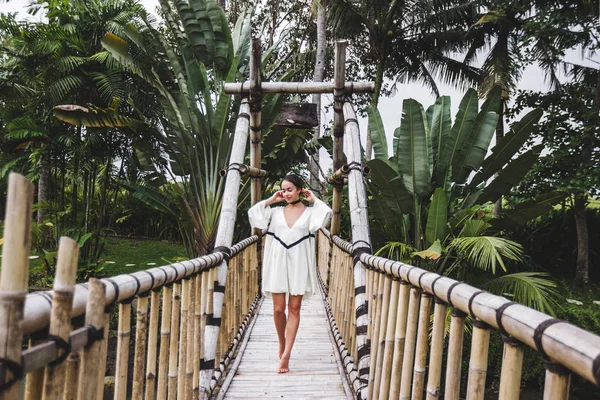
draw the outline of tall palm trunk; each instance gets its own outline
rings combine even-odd
[[[575,283],[581,286],[587,284],[589,279],[589,241],[586,216],[586,204],[587,196],[584,194],[575,195],[573,211],[576,224],[577,240],[577,255],[576,270]]]
[[[316,58],[313,79],[314,82],[322,82],[324,77],[326,48],[326,0],[321,0],[318,6],[316,23],[317,29],[317,43]],[[325,185],[319,180],[319,152],[317,150],[313,157],[309,162],[310,180],[309,184],[312,190],[316,190],[323,195],[325,190]],[[313,131],[313,141],[319,140],[321,133],[321,94],[312,94],[312,102],[316,104],[318,125]]]
[[[372,105],[377,108],[381,89],[383,84],[383,80],[384,66],[385,61],[383,58],[378,64],[375,77],[373,97],[372,100]],[[373,146],[371,133],[369,128],[367,125],[367,132],[365,148],[365,158],[368,162],[372,156],[372,150]]]
[[[38,184],[38,203],[48,202],[48,185],[50,173],[50,154],[48,150],[44,150],[41,154],[40,161],[40,174]],[[37,222],[42,224],[45,218],[46,210],[44,206],[40,206],[37,212]]]

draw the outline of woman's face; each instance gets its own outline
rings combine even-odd
[[[301,191],[292,183],[286,180],[284,180],[281,185],[282,190],[284,199],[289,203],[293,202],[299,199],[299,198]]]

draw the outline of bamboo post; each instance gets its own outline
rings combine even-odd
[[[175,283],[172,290],[173,294],[171,317],[170,336],[168,379],[168,400],[175,400],[177,397],[177,381],[178,377],[177,374],[178,352],[179,330],[179,325],[181,306],[180,290],[182,285],[179,283]]]
[[[474,319],[473,322],[473,329],[469,370],[467,389],[467,400],[483,400],[485,392],[485,384],[487,372],[488,356],[490,337],[490,327],[486,324]]]
[[[146,346],[146,341],[148,321],[148,297],[149,293],[145,291],[145,293],[137,297],[136,306],[136,331],[134,357],[133,377],[132,398],[135,399],[139,399],[143,397],[144,389],[144,370]]]
[[[499,393],[499,399],[519,399],[523,357],[523,347],[519,342],[508,336],[504,336],[505,341],[503,354]]]
[[[344,156],[343,152],[344,144],[344,124],[343,107],[345,87],[344,85],[345,79],[345,73],[346,53],[347,41],[336,41],[335,48],[334,81],[334,123],[333,134],[334,138],[333,151],[333,169],[336,170],[342,167],[344,163]],[[343,185],[337,184],[333,186],[333,198],[332,202],[333,210],[333,214],[331,224],[331,235],[339,235],[341,219],[341,210],[343,191]]]
[[[447,308],[446,304],[437,298],[435,298],[434,317],[432,333],[430,357],[426,399],[429,400],[438,400],[440,397],[440,390],[442,366],[442,361],[445,337],[445,329]]]
[[[31,372],[26,375],[25,400],[39,400],[42,396],[42,392],[44,372],[45,367],[41,367]],[[31,335],[29,342],[29,347],[30,349],[46,341],[47,339],[46,337],[48,333],[46,329],[45,332],[39,332],[35,334]]]
[[[383,295],[382,299],[381,310],[379,314],[379,323],[377,339],[377,354],[376,358],[371,358],[376,360],[375,367],[375,378],[372,393],[373,399],[380,399],[379,392],[381,381],[381,374],[383,366],[383,355],[385,347],[385,338],[387,323],[389,316],[388,312],[391,292],[391,277],[382,274],[381,280],[382,282]]]
[[[66,366],[63,362],[70,351],[71,313],[74,288],[76,277],[79,247],[77,242],[67,237],[61,237],[58,252],[56,273],[53,291],[52,313],[48,339],[54,339],[57,345],[57,360],[46,366],[44,373],[44,379],[42,399],[47,400],[62,398],[66,371]],[[59,350],[59,342],[63,343],[63,348]]]
[[[96,399],[102,399],[104,392],[104,384],[106,369],[106,362],[108,347],[108,340],[110,317],[110,312],[111,306],[104,308],[103,322],[103,326],[104,336],[100,348],[100,354],[97,374],[97,392]]]
[[[389,398],[396,399],[400,396],[400,383],[401,379],[397,379],[402,376],[402,363],[403,363],[406,334],[410,289],[408,282],[401,281],[400,285],[400,289],[398,297],[398,307],[396,317],[396,323],[394,331],[394,351],[392,359],[392,367],[391,376],[394,378],[391,380]]]
[[[150,301],[150,311],[148,341],[148,348],[146,360],[146,379],[144,400],[153,400],[155,395],[156,385],[156,375],[158,339],[159,320],[160,296],[160,289],[156,290],[152,290]]]
[[[545,361],[546,365],[546,369],[544,391],[544,400],[569,400],[569,391],[571,379],[571,375],[569,370],[557,364],[552,363],[549,361]]]
[[[188,321],[188,315],[190,300],[190,279],[184,279],[182,283],[181,308],[180,323],[179,350],[179,360],[178,369],[177,398],[179,399],[185,399],[186,366],[187,354],[187,343]]]
[[[116,359],[114,398],[116,400],[125,400],[127,396],[127,383],[128,371],[129,353],[130,331],[131,305],[131,298],[130,300],[119,302],[118,333]]]
[[[429,343],[428,339],[432,296],[426,293],[422,293],[421,298],[417,336],[413,383],[411,400],[421,400],[423,397],[424,388],[428,347]]]
[[[104,335],[104,317],[105,295],[105,286],[99,279],[91,278],[89,282],[89,292],[88,303],[86,309],[86,318],[85,323],[92,329],[88,335],[94,340],[88,340],[88,343],[84,349],[82,356],[79,379],[78,394],[77,398],[80,400],[93,400],[97,399],[98,385],[98,361],[101,355]],[[99,337],[92,334],[92,330],[99,335]]]
[[[64,381],[62,385],[62,390],[64,394],[62,397],[63,400],[77,400],[79,382],[78,381],[79,372],[81,360],[79,349],[71,352],[65,361],[65,377]]]
[[[446,373],[445,394],[445,399],[454,400],[458,400],[460,393],[461,368],[465,318],[465,314],[458,309],[453,307],[451,321]]]
[[[163,290],[161,324],[160,341],[157,386],[156,399],[167,399],[167,383],[169,379],[168,374],[170,341],[172,313],[173,289],[173,285],[166,285]]]
[[[261,105],[262,100],[261,87],[261,50],[260,39],[256,38],[252,38],[251,45],[250,66],[250,89],[249,93],[250,115],[250,166],[255,168],[260,169],[261,165]],[[259,177],[251,177],[251,205],[255,204],[262,199],[261,186],[263,180]]]
[[[203,295],[202,289],[203,281],[205,281],[205,273],[201,272],[196,279],[194,317],[194,347],[193,345],[194,355],[193,359],[194,361],[193,381],[192,388],[193,398],[198,398],[199,394],[199,376],[201,355],[202,337],[203,330],[202,327],[202,317]]]
[[[400,289],[400,281],[397,279],[392,279],[390,299],[387,323],[385,334],[385,342],[381,370],[381,382],[379,390],[379,393],[387,398],[389,394],[394,346],[395,339],[394,337],[399,301],[398,297]]]
[[[189,282],[189,291],[187,327],[187,337],[184,339],[187,340],[186,349],[185,383],[184,399],[191,399],[192,395],[193,378],[194,368],[194,349],[195,329],[194,331],[195,323],[195,295],[197,275],[194,275]]]
[[[216,272],[216,283],[218,290],[214,290],[212,294],[212,318],[207,318],[204,335],[204,359],[201,365],[200,380],[200,399],[209,399],[211,392],[211,379],[214,368],[218,342],[224,293],[227,275],[227,260],[223,260],[219,265]],[[224,248],[230,248],[233,238],[239,193],[240,179],[239,171],[232,170],[227,175],[224,191],[223,200],[217,233],[215,240],[215,249]],[[249,122],[244,116],[249,113],[249,107],[247,101],[242,100],[238,116],[229,164],[236,163],[243,163],[248,134]]]
[[[402,365],[402,371],[400,387],[400,395],[399,399],[404,400],[410,399],[414,357],[415,353],[416,340],[418,321],[418,314],[421,290],[413,286],[410,291],[407,322],[406,335]]]
[[[12,382],[8,388],[0,392],[0,400],[16,399],[18,395],[18,387],[15,383],[21,378],[19,372],[21,365],[22,341],[23,333],[22,324],[24,308],[24,301],[27,290],[30,241],[31,233],[31,211],[33,200],[33,184],[20,175],[12,172],[9,176],[4,231],[4,237],[2,267],[0,274],[0,321],[11,321],[11,323],[0,326],[0,360],[4,359],[14,364],[17,368],[11,368],[7,362],[0,362],[0,385]]]

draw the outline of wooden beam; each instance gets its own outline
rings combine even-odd
[[[261,84],[261,91],[263,94],[270,93],[309,94],[314,93],[334,93],[334,82],[265,82]],[[343,88],[346,93],[372,93],[374,90],[374,82],[349,82],[344,84]],[[239,83],[224,83],[224,90],[226,94],[244,94],[250,92],[250,81]]]

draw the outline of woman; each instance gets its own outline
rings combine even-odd
[[[274,320],[279,342],[279,359],[278,373],[289,373],[289,360],[299,324],[302,298],[316,293],[317,289],[315,250],[315,233],[327,223],[331,215],[331,209],[314,195],[310,190],[304,189],[302,179],[294,174],[288,174],[281,183],[281,189],[268,199],[257,203],[248,212],[251,225],[255,228],[268,229],[264,249],[262,277],[262,289],[265,294],[272,295],[274,308]],[[286,202],[286,206],[270,208],[273,203]],[[301,195],[313,207],[306,207],[300,199]],[[286,296],[290,296],[287,306],[288,314],[286,321]]]

